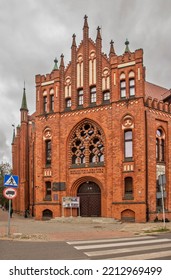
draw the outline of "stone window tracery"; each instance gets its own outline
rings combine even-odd
[[[103,138],[101,132],[97,126],[87,121],[77,128],[73,136],[71,144],[71,156],[72,160],[71,161],[72,165],[82,165],[86,166],[99,164],[104,162],[104,143]]]

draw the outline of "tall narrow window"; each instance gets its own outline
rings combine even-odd
[[[83,105],[83,89],[79,89],[78,92],[78,105],[81,106]]]
[[[90,99],[91,103],[95,103],[96,101],[96,87],[92,87],[90,90]]]
[[[124,134],[124,140],[125,152],[124,150],[125,154],[125,159],[130,160],[132,159],[133,155],[133,149],[132,134],[132,130],[127,130],[129,131],[125,131]]]
[[[43,110],[45,114],[47,111],[47,96],[43,96]]]
[[[46,142],[45,140],[46,150],[46,166],[51,165],[51,140],[47,140]]]
[[[134,78],[130,79],[129,80],[129,93],[130,97],[135,96],[135,82]]]
[[[52,194],[51,187],[51,182],[49,181],[48,180],[45,184],[45,200],[51,200],[51,192]]]
[[[125,185],[125,195],[124,193],[125,199],[132,199],[133,197],[133,181],[132,177],[126,177],[124,181]]]
[[[54,95],[52,95],[54,94],[50,95],[50,111],[53,112],[54,110]]]
[[[125,80],[121,80],[120,83],[120,94],[121,98],[126,98],[126,81]]]
[[[164,162],[165,160],[165,135],[162,129],[160,127],[158,130],[157,128],[156,135],[156,160],[159,162]]]

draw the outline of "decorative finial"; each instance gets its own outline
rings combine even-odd
[[[129,47],[129,42],[127,38],[125,44],[126,45],[125,52],[125,53],[130,52]]]
[[[76,46],[76,38],[75,40],[76,37],[75,32],[72,37],[73,37],[72,46]]]
[[[97,39],[101,39],[101,35],[100,31],[101,29],[98,25],[97,30]]]
[[[60,68],[61,66],[64,67],[64,55],[62,53],[61,55]]]
[[[114,41],[112,39],[110,42],[110,53],[108,54],[112,55],[115,55],[114,45]]]
[[[87,20],[88,16],[86,14],[84,17],[84,28],[87,27],[88,27],[88,21]]]
[[[58,61],[56,57],[54,60],[54,64],[55,63],[53,70],[58,70],[58,64],[57,66]]]

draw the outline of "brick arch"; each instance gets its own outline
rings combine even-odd
[[[121,214],[121,220],[127,222],[135,222],[135,212],[133,210],[129,209],[126,209],[122,211]]]
[[[101,216],[102,202],[102,186],[99,180],[91,176],[87,176],[79,178],[75,181],[71,189],[75,192],[73,193],[80,198],[80,215],[84,217],[99,217]]]
[[[45,219],[49,219],[53,218],[53,212],[49,209],[47,208],[43,210],[42,213],[42,218]]]
[[[77,123],[72,129],[70,133],[68,138],[68,142],[70,142],[72,139],[74,135],[75,131],[78,127],[81,127],[84,123],[88,122],[95,125],[100,131],[104,139],[105,139],[105,135],[103,130],[99,124],[95,121],[91,119],[87,118],[84,118],[84,119]]]
[[[88,181],[91,181],[97,184],[99,187],[101,191],[102,194],[103,192],[103,186],[101,182],[96,178],[92,176],[84,176],[79,178],[72,184],[71,189],[71,195],[75,196],[77,193],[77,191],[80,185]]]

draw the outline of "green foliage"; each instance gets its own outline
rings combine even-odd
[[[0,204],[3,205],[8,205],[8,200],[3,196],[4,182],[4,175],[6,174],[10,174],[12,170],[10,165],[9,163],[5,163],[1,162],[0,165]]]

